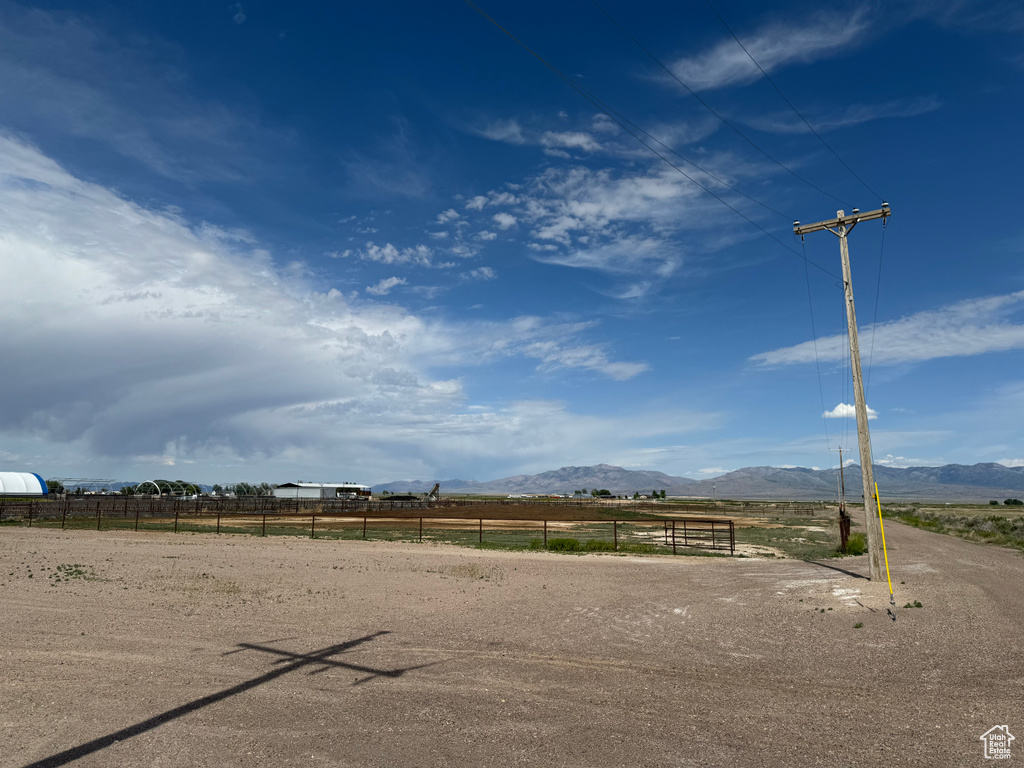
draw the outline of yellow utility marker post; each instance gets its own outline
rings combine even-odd
[[[886,610],[894,621],[896,620],[895,609],[896,608],[887,555],[884,533],[884,526],[882,522],[882,513],[881,509],[877,483],[874,485],[879,524],[881,533],[882,543],[886,572],[890,595],[890,602],[891,608]]]

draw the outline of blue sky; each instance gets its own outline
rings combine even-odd
[[[700,478],[749,465],[834,467],[837,446],[855,450],[837,239],[825,232],[794,240],[791,220],[811,222],[890,201],[893,218],[858,225],[850,241],[876,461],[902,466],[989,461],[1024,464],[1024,221],[1020,214],[1024,10],[1015,2],[852,3],[843,14],[808,3],[755,4],[716,0],[714,9],[821,138],[811,133],[707,5],[649,2],[480,3],[522,46],[466,3],[0,3],[0,251],[5,295],[0,307],[0,465],[50,476],[175,477],[203,482],[315,480],[482,479],[602,462]]]

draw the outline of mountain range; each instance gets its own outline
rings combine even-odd
[[[839,468],[822,470],[796,467],[747,467],[705,481],[648,470],[630,470],[606,464],[583,467],[570,466],[533,475],[520,475],[482,482],[458,479],[440,480],[442,493],[493,494],[537,494],[572,493],[577,490],[606,489],[617,495],[651,492],[664,489],[670,496],[689,498],[792,500],[831,500],[837,498],[840,473]],[[981,503],[1024,496],[1024,467],[1009,467],[994,463],[980,463],[973,465],[954,464],[937,467],[898,468],[874,465],[874,474],[882,499]],[[425,493],[432,488],[434,481],[398,481],[373,486],[375,496],[384,491],[395,493]],[[861,475],[859,465],[849,465],[843,470],[847,500],[861,499]]]

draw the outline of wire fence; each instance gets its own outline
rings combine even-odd
[[[352,539],[430,542],[568,551],[608,551],[670,553],[703,550],[735,554],[735,529],[731,518],[695,518],[565,519],[429,515],[404,507],[402,516],[389,516],[378,510],[360,515],[324,509],[320,504],[296,512],[262,509],[244,511],[220,509],[217,505],[200,505],[126,499],[118,503],[77,503],[0,500],[0,519],[27,525],[68,530],[120,530],[291,536],[326,539]]]

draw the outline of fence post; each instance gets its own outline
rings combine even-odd
[[[262,515],[262,536],[266,537],[266,512],[264,511]],[[254,504],[255,506],[255,501]]]
[[[419,519],[419,541],[422,542],[423,528],[423,519],[422,515]]]
[[[733,555],[735,554],[735,540],[734,525],[734,521],[729,520],[730,548],[730,554]]]
[[[479,543],[482,543],[482,533],[483,529],[482,522],[482,518],[480,518],[479,523]]]
[[[547,525],[548,521],[546,519],[542,522],[544,522],[544,546],[546,549],[547,545]]]
[[[677,554],[676,545],[676,521],[672,519],[672,545],[673,555]]]
[[[684,518],[683,522],[684,542],[684,546],[689,546],[688,541],[688,531],[687,522]],[[712,520],[712,540],[714,535],[714,523]]]
[[[616,552],[618,548],[617,525],[617,521],[613,521],[613,529],[614,545],[614,549]]]
[[[100,502],[97,502],[96,510],[97,512],[97,531],[101,530],[100,529],[101,515],[101,507]]]
[[[139,522],[140,508],[137,504],[136,506],[135,525],[135,530],[137,533]]]
[[[178,519],[179,515],[178,506],[175,501],[175,505],[174,513],[175,511],[174,528],[174,532],[177,533],[178,529]]]
[[[33,507],[30,502],[28,512],[28,527],[32,527],[33,516],[32,511],[33,513]]]
[[[368,517],[364,516],[364,522],[362,536],[363,539],[366,539],[367,531],[367,518]]]
[[[315,538],[315,514],[313,514],[311,518],[311,539]]]
[[[65,527],[65,524],[67,512],[67,506],[66,501],[62,504],[62,522],[61,527],[62,531]]]
[[[217,516],[216,533],[219,534],[220,532],[221,515],[221,511],[219,507],[218,506],[217,512]]]

